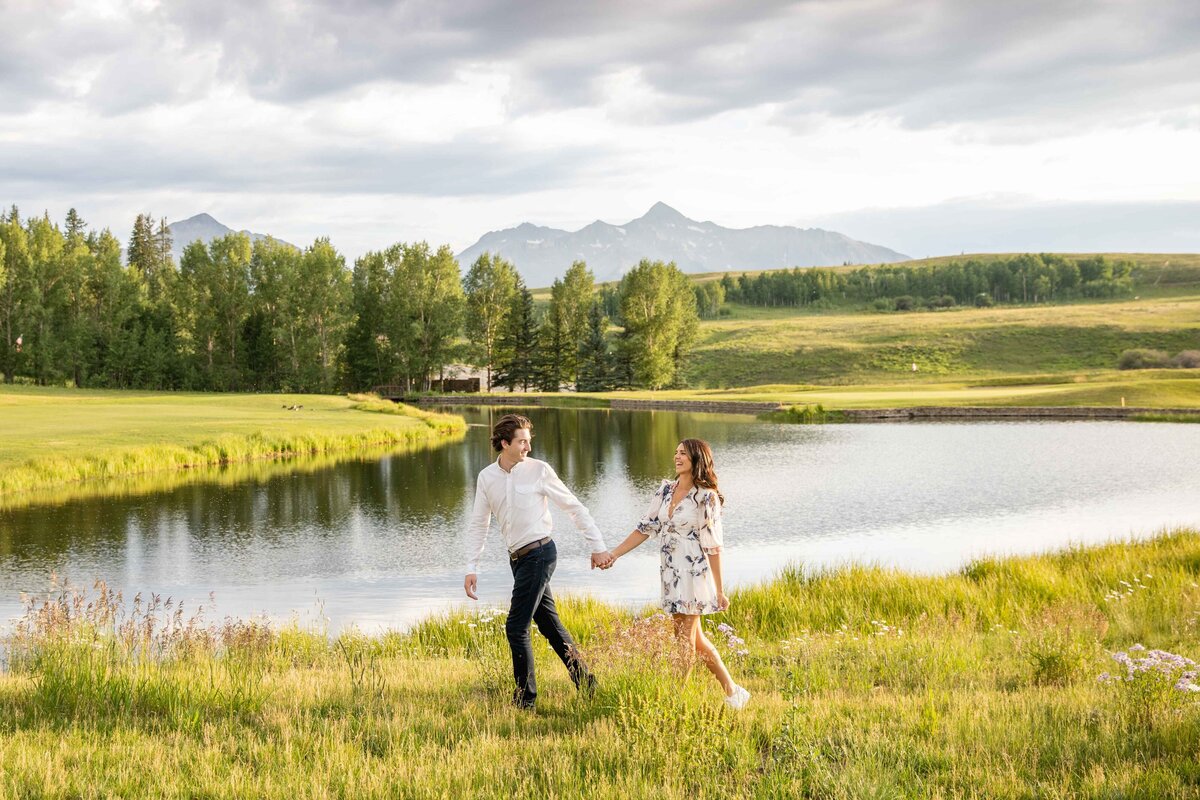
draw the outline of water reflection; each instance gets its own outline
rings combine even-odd
[[[728,577],[733,584],[766,579],[788,561],[819,564],[851,558],[920,570],[949,569],[982,552],[1027,551],[1113,536],[1141,535],[1170,524],[1200,524],[1195,454],[1200,448],[1200,426],[1111,423],[1001,423],[799,427],[757,423],[749,417],[681,413],[529,408],[535,426],[534,455],[549,461],[592,511],[611,546],[632,528],[659,479],[671,473],[671,455],[679,439],[698,435],[712,443],[727,497]],[[473,424],[462,440],[442,447],[371,454],[351,460],[320,459],[240,465],[212,472],[170,476],[175,483],[128,482],[112,497],[60,497],[54,506],[0,511],[0,621],[19,611],[18,592],[43,589],[52,571],[85,586],[98,577],[127,592],[154,591],[199,603],[215,591],[220,613],[241,616],[264,611],[277,618],[322,608],[333,628],[398,626],[461,601],[462,539],[477,472],[492,459],[487,428],[506,408],[454,408]],[[585,542],[558,514],[560,560],[557,587],[635,605],[655,600],[658,566],[651,548],[643,548],[609,573],[588,571]],[[504,604],[511,582],[498,538],[490,537],[481,584],[486,602]]]

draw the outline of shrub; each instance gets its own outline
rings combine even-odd
[[[894,298],[893,304],[896,311],[908,311],[913,310],[916,306],[916,302],[912,296],[905,295]]]
[[[991,295],[985,292],[981,292],[976,295],[974,302],[976,307],[991,307],[994,305],[994,301]]]
[[[1177,368],[1184,368],[1189,369],[1200,368],[1200,350],[1186,350],[1179,353],[1171,360],[1171,364]]]
[[[1169,356],[1163,351],[1139,348],[1124,350],[1118,360],[1118,370],[1163,368],[1172,366]]]

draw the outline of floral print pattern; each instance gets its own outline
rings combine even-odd
[[[711,573],[708,556],[720,552],[723,545],[720,499],[715,491],[694,487],[672,511],[670,505],[677,481],[664,480],[652,499],[646,513],[637,526],[638,531],[657,540],[660,546],[662,594],[663,609],[668,613],[689,614],[711,614],[719,611],[715,582]]]

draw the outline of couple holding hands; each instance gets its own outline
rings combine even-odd
[[[679,443],[674,456],[676,479],[662,481],[640,523],[619,546],[609,552],[591,515],[546,462],[530,458],[532,423],[524,416],[508,414],[493,425],[491,442],[498,459],[479,473],[467,537],[467,574],[463,583],[467,596],[476,600],[478,564],[493,515],[505,541],[514,578],[512,599],[506,623],[515,680],[514,702],[520,707],[534,708],[537,694],[530,629],[533,622],[565,665],[576,687],[589,692],[596,681],[578,654],[573,640],[558,616],[549,583],[557,562],[548,500],[567,513],[592,547],[591,567],[609,570],[617,560],[653,536],[661,541],[662,608],[672,616],[675,634],[686,654],[698,656],[724,689],[726,703],[737,711],[745,706],[751,694],[732,680],[718,652],[702,631],[700,616],[726,610],[730,601],[723,591],[721,575],[722,526],[721,519],[722,496],[718,488],[711,450],[706,442],[688,438]]]

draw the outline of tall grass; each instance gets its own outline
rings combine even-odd
[[[446,614],[405,632],[370,637],[351,631],[331,640],[322,632],[230,621],[211,626],[162,600],[124,602],[101,585],[85,598],[61,590],[34,600],[9,642],[10,671],[0,677],[0,796],[359,797],[1028,797],[1200,797],[1200,710],[1180,662],[1155,655],[1155,670],[1125,671],[1151,648],[1196,660],[1200,594],[1200,531],[1180,530],[1149,541],[1073,549],[1040,557],[979,560],[954,574],[932,578],[858,566],[812,572],[793,566],[770,583],[734,592],[731,611],[705,623],[736,679],[755,694],[746,712],[726,711],[715,682],[700,668],[687,677],[663,616],[621,611],[589,599],[564,599],[561,612],[601,683],[594,698],[579,697],[545,644],[538,643],[539,709],[527,714],[507,704],[511,679],[500,610]]]

